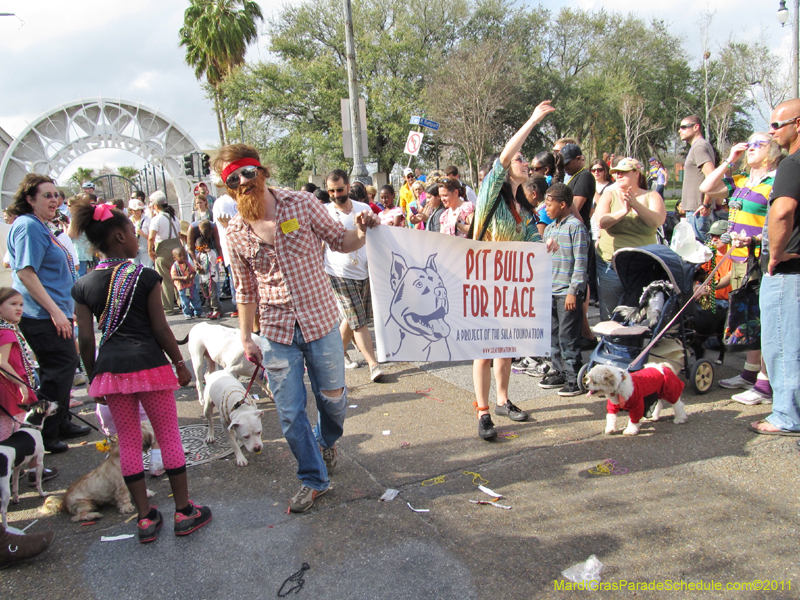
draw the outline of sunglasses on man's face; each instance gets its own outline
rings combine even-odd
[[[230,189],[237,189],[242,182],[242,177],[248,180],[253,180],[256,176],[258,171],[258,167],[246,167],[236,173],[231,174],[225,181],[226,186]]]
[[[797,121],[800,117],[796,117],[788,119],[782,121],[774,122],[769,124],[770,129],[777,130],[789,124]]]
[[[681,130],[690,129],[694,127],[694,124],[680,124],[679,129]]]

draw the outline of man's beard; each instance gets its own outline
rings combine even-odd
[[[265,219],[266,211],[265,193],[266,189],[266,177],[260,170],[255,179],[239,186],[232,194],[237,204],[238,210],[242,217],[247,222],[253,222]],[[254,193],[246,194],[245,192],[254,188]]]
[[[349,198],[350,197],[346,195],[344,196],[334,196],[331,198],[335,204],[340,205],[340,206],[346,203]]]

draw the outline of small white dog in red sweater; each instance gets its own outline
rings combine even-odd
[[[675,413],[674,424],[682,424],[688,421],[681,395],[685,385],[677,376],[672,366],[668,363],[657,364],[649,362],[642,370],[631,373],[610,365],[596,365],[587,374],[589,393],[607,398],[607,412],[605,434],[612,434],[616,429],[617,415],[620,410],[629,410],[629,422],[623,432],[624,435],[635,435],[639,432],[640,424],[645,412],[645,397],[656,394],[659,400],[649,421],[658,421],[665,401],[671,404]]]

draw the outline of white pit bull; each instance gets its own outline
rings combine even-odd
[[[198,394],[198,402],[204,404],[204,383],[203,372],[204,360],[208,361],[208,373],[214,372],[218,367],[227,371],[235,377],[251,377],[256,366],[246,358],[241,341],[240,330],[220,325],[213,325],[209,323],[201,323],[192,328],[188,336],[188,343]],[[268,397],[272,397],[265,380],[258,376],[256,379]],[[253,341],[261,348],[261,340],[256,334],[252,334]],[[179,344],[186,343],[182,340]]]
[[[207,443],[214,443],[214,433],[213,414],[215,406],[219,412],[220,417],[235,455],[237,466],[247,466],[248,462],[242,453],[236,442],[236,437],[243,443],[248,452],[258,454],[262,451],[263,443],[261,438],[262,428],[261,418],[263,411],[256,408],[252,400],[247,396],[244,386],[232,375],[225,370],[207,374],[204,392],[205,409],[204,413],[208,422]]]

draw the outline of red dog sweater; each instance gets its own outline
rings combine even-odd
[[[651,367],[629,374],[633,384],[633,394],[626,399],[618,395],[619,405],[607,400],[607,414],[616,414],[621,410],[628,410],[630,422],[637,424],[644,415],[644,398],[652,394],[656,394],[658,398],[673,404],[679,400],[684,388],[684,384],[671,369],[664,367],[663,373],[657,368]]]

